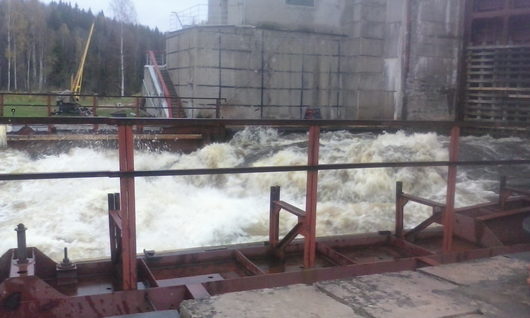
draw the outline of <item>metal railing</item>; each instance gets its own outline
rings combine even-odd
[[[152,96],[130,95],[126,96],[108,95],[95,95],[84,94],[80,95],[75,95],[80,97],[79,107],[83,107],[90,111],[92,117],[102,116],[109,117],[113,116],[113,112],[128,111],[128,114],[115,114],[116,117],[154,117],[145,113],[151,109],[160,109],[160,106],[147,106],[149,100],[161,100],[168,101],[165,111],[171,114],[171,100],[176,99],[182,99],[194,101],[202,101],[201,106],[182,106],[182,110],[203,110],[210,111],[212,118],[221,118],[221,104],[227,100],[223,98],[196,97],[156,96]],[[0,93],[0,117],[26,117],[18,115],[21,113],[27,113],[26,109],[30,109],[34,113],[32,117],[52,117],[58,111],[57,98],[68,97],[73,97],[73,94],[48,93]],[[32,101],[21,101],[22,98]],[[22,112],[18,112],[19,108]]]
[[[306,200],[305,209],[297,208],[279,199],[279,189],[271,192],[271,221],[269,237],[269,243],[274,253],[281,255],[285,246],[299,234],[304,235],[304,268],[314,268],[317,250],[316,235],[318,172],[324,170],[358,169],[369,168],[447,166],[449,171],[446,201],[443,205],[444,213],[440,216],[444,231],[443,240],[443,250],[445,254],[452,251],[455,210],[454,204],[457,166],[530,165],[530,160],[458,161],[460,129],[464,127],[476,127],[475,123],[455,122],[429,122],[377,121],[341,121],[307,120],[294,121],[282,120],[267,121],[259,120],[167,119],[103,118],[0,118],[0,124],[36,124],[53,125],[62,124],[115,125],[118,129],[120,171],[58,172],[11,174],[0,174],[0,181],[47,179],[86,178],[96,178],[107,177],[120,179],[120,194],[109,195],[109,222],[111,222],[111,247],[115,264],[121,264],[122,286],[124,290],[135,289],[137,279],[135,205],[135,178],[140,177],[253,173],[303,171],[307,171]],[[295,126],[308,129],[308,165],[290,166],[250,167],[211,169],[180,169],[140,171],[134,169],[134,126],[155,126],[158,125],[196,125],[204,127],[239,125],[252,126]],[[384,128],[429,128],[436,127],[450,130],[451,136],[449,147],[450,161],[354,163],[332,164],[319,164],[320,131],[324,128],[348,128],[365,126]],[[415,201],[439,208],[443,204],[437,204],[402,193],[398,185],[398,195],[396,215],[396,238],[403,237],[403,208],[407,200]],[[281,242],[278,237],[278,215],[281,209],[289,211],[299,217],[299,222]]]

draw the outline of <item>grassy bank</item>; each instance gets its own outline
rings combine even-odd
[[[3,94],[3,117],[48,117],[48,107],[52,113],[56,110],[56,97],[52,96],[48,98],[48,96],[24,95],[15,95]],[[136,99],[133,97],[123,97],[125,98],[114,97],[110,98],[106,97],[96,97],[96,103],[97,107],[96,112],[96,116],[109,116],[113,113],[119,111],[123,111],[130,115],[135,112]],[[82,97],[80,101],[81,105],[92,110],[94,99],[93,97]]]

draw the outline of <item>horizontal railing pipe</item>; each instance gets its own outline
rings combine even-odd
[[[129,177],[152,177],[175,176],[213,175],[220,174],[240,174],[261,173],[284,172],[310,171],[346,170],[355,169],[417,167],[464,166],[484,166],[507,165],[530,165],[530,160],[497,160],[495,161],[459,161],[455,162],[445,161],[395,162],[369,163],[322,164],[313,166],[276,166],[254,167],[220,168],[189,169],[173,170],[138,170],[131,172],[107,171],[67,172],[50,172],[36,173],[14,174],[0,174],[0,181],[19,180],[67,179],[78,178],[97,178],[106,177],[110,178]]]
[[[0,117],[0,124],[20,124],[24,125],[41,124],[67,125],[74,124],[85,124],[89,125],[94,124],[121,125],[172,125],[176,126],[181,125],[193,125],[216,126],[220,125],[233,126],[286,126],[291,127],[295,126],[307,128],[311,126],[319,126],[324,129],[329,128],[367,128],[390,129],[411,128],[434,129],[449,129],[454,126],[458,126],[464,128],[481,128],[494,129],[517,128],[528,132],[530,129],[527,124],[516,123],[494,122],[483,123],[446,121],[408,121],[386,120],[312,120],[264,119],[182,119],[152,118],[130,118],[108,117]]]

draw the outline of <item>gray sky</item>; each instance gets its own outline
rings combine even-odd
[[[171,23],[170,18],[171,12],[175,12],[181,11],[198,4],[207,3],[207,0],[131,0],[135,6],[137,14],[137,19],[139,24],[147,25],[153,28],[157,26],[161,32],[169,31]],[[105,16],[112,17],[112,13],[110,9],[110,0],[62,0],[62,2],[69,2],[73,4],[77,3],[80,8],[85,9],[91,8],[93,13],[95,14],[102,10],[105,14]],[[53,0],[40,0],[41,2],[48,3],[53,2]],[[59,2],[59,0],[55,0],[55,2]]]

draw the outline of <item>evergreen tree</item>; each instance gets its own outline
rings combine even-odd
[[[83,10],[66,2],[56,2],[46,5],[36,0],[0,0],[0,90],[39,91],[43,92],[69,89],[71,77],[76,73],[92,21],[96,21],[95,31],[85,64],[83,94],[119,95],[123,87],[126,95],[138,93],[141,89],[146,50],[163,51],[165,39],[159,31],[135,24],[108,18],[101,12],[95,15],[89,10]],[[120,38],[123,38],[123,85],[118,68],[121,64],[120,47]]]

